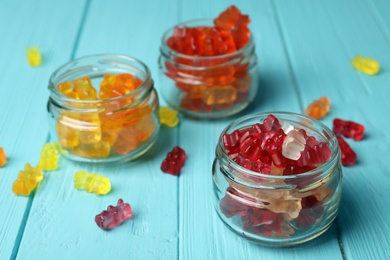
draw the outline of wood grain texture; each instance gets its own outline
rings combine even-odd
[[[105,166],[78,164],[63,160],[61,170],[52,174],[46,184],[35,199],[18,256],[22,259],[28,259],[38,255],[51,260],[60,254],[62,258],[73,259],[108,258],[116,256],[126,259],[174,259],[177,254],[177,178],[159,171],[160,165],[166,154],[176,143],[177,129],[162,128],[159,138],[154,149],[135,162],[112,166]],[[160,35],[151,33],[159,27],[163,30],[168,24],[156,25],[149,17],[156,17],[159,21],[163,11],[168,9],[162,2],[149,3],[121,1],[109,2],[91,1],[86,12],[78,44],[75,48],[75,58],[96,53],[119,53],[136,57],[157,67],[157,55]],[[119,197],[133,206],[134,216],[124,225],[109,232],[99,229],[94,221],[95,216],[110,205],[115,205]],[[73,177],[77,169],[100,174],[109,177],[113,188],[107,196],[99,196],[76,190],[73,186]],[[36,245],[33,249],[29,241],[36,240]],[[147,15],[140,15],[147,10]],[[152,74],[158,73],[155,68]]]
[[[390,104],[387,99],[390,93],[390,2],[386,0],[277,1],[273,0],[243,1],[174,0],[160,1],[102,1],[94,0],[58,2],[43,0],[33,2],[0,0],[0,32],[3,36],[0,47],[0,145],[6,149],[9,161],[5,168],[0,168],[0,259],[16,258],[21,259],[111,259],[336,259],[390,259],[390,241],[388,217],[390,213],[390,167],[388,161],[390,150]],[[26,162],[37,164],[41,147],[49,139],[46,118],[47,84],[50,74],[59,66],[73,58],[100,53],[117,53],[132,56],[145,62],[151,70],[157,91],[161,90],[157,60],[161,36],[167,28],[186,20],[214,17],[231,4],[235,4],[252,18],[251,29],[254,36],[259,64],[259,91],[252,105],[237,115],[222,120],[195,120],[182,117],[179,126],[173,129],[162,127],[159,137],[152,150],[134,162],[110,166],[74,163],[62,158],[59,170],[45,174],[45,178],[34,196],[27,198],[15,196],[11,191],[12,183]],[[228,229],[219,219],[212,206],[211,166],[215,156],[215,147],[221,131],[233,120],[250,113],[273,111],[287,111],[301,113],[308,104],[324,94],[332,100],[332,111],[322,121],[331,128],[334,117],[358,121],[366,126],[366,137],[360,142],[347,140],[358,155],[358,164],[344,169],[343,195],[339,215],[334,225],[322,236],[302,246],[280,249],[262,247],[243,240]],[[109,205],[115,205],[119,197],[130,203],[134,211],[134,217],[123,225],[108,232],[100,230],[94,222],[94,217]],[[107,196],[98,196],[73,188],[73,175],[78,169],[105,175],[110,179],[113,189]],[[177,144],[186,150],[188,156],[180,177],[163,174],[159,168],[164,156]],[[383,67],[377,76],[368,76],[353,69],[350,62],[357,53],[377,59]],[[25,56],[25,48],[34,45],[40,46],[44,60],[42,67],[29,68]],[[167,104],[160,98],[161,105]]]
[[[337,117],[362,123],[366,128],[366,137],[359,142],[348,139],[348,142],[358,155],[358,164],[353,167],[344,167],[344,176],[343,195],[337,224],[339,228],[341,241],[344,246],[346,259],[388,259],[390,252],[389,224],[385,220],[390,212],[389,187],[390,169],[386,159],[390,150],[389,128],[390,108],[387,96],[390,79],[390,60],[388,54],[390,49],[389,38],[389,21],[390,2],[378,1],[382,6],[375,6],[376,1],[344,1],[335,6],[329,2],[320,4],[309,1],[299,1],[298,5],[290,3],[282,4],[275,2],[281,18],[281,25],[299,91],[305,106],[321,95],[327,95],[332,101],[332,111],[323,121],[331,128],[333,118]],[[374,77],[363,74],[353,69],[350,61],[358,53],[378,60],[382,67],[380,73]],[[311,10],[323,10],[315,13]],[[293,15],[300,12],[301,16]]]
[[[0,169],[0,202],[2,214],[0,214],[0,259],[6,259],[17,252],[31,205],[34,201],[34,195],[28,197],[18,197],[12,193],[12,185],[18,174],[24,167],[26,163],[37,165],[41,148],[46,141],[48,134],[46,107],[48,95],[47,87],[49,77],[58,62],[63,62],[69,59],[73,44],[75,40],[74,35],[77,31],[80,21],[80,14],[77,10],[78,6],[82,7],[83,3],[79,1],[72,6],[61,4],[55,4],[50,1],[43,0],[34,2],[20,1],[0,1],[0,34],[2,38],[0,45],[0,68],[1,72],[0,83],[0,146],[4,147],[7,154],[8,162],[6,166]],[[43,66],[35,68],[29,67],[26,57],[26,48],[32,46],[39,46],[43,56]],[[66,15],[72,13],[73,20],[68,21]],[[35,196],[39,196],[43,189],[39,189]],[[60,26],[63,32],[57,31]]]

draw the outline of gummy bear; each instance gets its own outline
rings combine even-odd
[[[41,169],[39,165],[35,167],[33,167],[29,164],[27,163],[24,169],[25,170],[20,171],[18,177],[13,184],[13,185],[12,189],[14,193],[18,195],[29,196],[31,192],[35,189],[42,180],[43,178],[43,174]]]
[[[41,55],[38,47],[29,47],[31,48],[27,48],[27,57],[29,65],[34,67],[42,65],[41,64]]]
[[[96,215],[95,220],[96,224],[101,228],[104,230],[108,230],[116,227],[126,220],[132,217],[133,213],[131,206],[127,203],[124,203],[122,199],[119,199],[117,205],[118,206],[111,206],[113,205],[108,206],[107,210],[103,210],[100,214]]]
[[[352,138],[357,141],[359,141],[363,139],[365,127],[362,125],[352,121],[348,121],[337,118],[333,120],[333,132],[337,135],[343,135],[343,136],[348,138]]]
[[[73,89],[73,83],[68,81],[69,82],[64,82],[57,85],[57,90],[64,95],[71,98],[75,99],[79,99],[78,95]]]
[[[302,209],[299,214],[299,215],[295,220],[297,226],[301,228],[303,228],[313,224],[319,219],[321,218],[324,211],[325,210],[323,205],[319,200],[318,201],[314,195],[313,195],[302,198]]]
[[[42,170],[47,171],[54,170],[58,168],[58,164],[59,156],[55,145],[51,143],[48,143],[43,146],[41,153],[39,164]]]
[[[286,136],[282,145],[282,152],[283,156],[289,159],[293,160],[297,160],[301,157],[301,153],[304,149],[306,144],[306,141],[303,135],[299,131],[293,130],[292,130]]]
[[[186,159],[186,154],[184,150],[178,146],[175,146],[172,150],[172,151],[168,153],[166,157],[163,161],[161,165],[161,170],[164,172],[174,175],[179,175],[180,171],[180,170],[183,166]]]
[[[271,236],[273,232],[282,233],[282,224],[284,223],[284,219],[283,214],[279,213],[275,213],[267,209],[263,209],[253,208],[250,213],[242,217],[243,223],[243,230],[248,232],[253,233],[258,235]]]
[[[237,96],[237,89],[233,87],[228,85],[226,86],[220,86],[216,87],[208,88],[203,91],[203,95],[202,97],[203,101],[206,105],[225,104],[233,103],[236,100]]]
[[[160,107],[159,109],[160,119],[160,123],[165,125],[169,127],[173,127],[177,125],[179,123],[178,112],[177,110],[172,110],[168,107]]]
[[[85,76],[74,80],[74,84],[73,91],[77,93],[78,98],[82,100],[96,100],[97,98],[97,92],[95,88],[94,88],[90,79],[88,76]]]
[[[224,11],[215,19],[214,20],[214,24],[218,27],[229,30],[230,29],[236,24],[236,22],[241,14],[240,10],[235,6],[233,5],[229,7]]]
[[[94,192],[95,194],[99,194],[104,195],[111,191],[111,185],[109,179],[103,176],[96,174],[86,172],[82,171],[78,171],[75,173],[74,180],[75,188],[80,189],[80,188],[84,188],[87,192]]]
[[[6,164],[7,160],[6,158],[6,154],[3,148],[1,146],[0,149],[0,167],[2,167]]]
[[[364,73],[369,75],[373,75],[377,74],[380,68],[380,67],[379,63],[375,60],[371,58],[364,58],[363,56],[359,55],[357,56],[355,56],[352,61],[352,65],[355,69],[360,71]]]
[[[342,165],[347,166],[351,166],[355,164],[357,159],[357,155],[356,154],[345,140],[340,136],[336,136],[338,141],[341,153],[341,159]]]
[[[331,101],[326,97],[323,96],[318,100],[313,101],[311,104],[309,104],[305,111],[306,114],[311,117],[315,119],[319,119],[322,118],[327,115],[330,109],[330,105]]]

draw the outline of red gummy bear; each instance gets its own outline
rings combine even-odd
[[[363,137],[365,128],[363,125],[356,123],[352,121],[347,121],[340,119],[336,118],[333,122],[333,132],[337,135],[343,135],[343,136],[348,138],[352,138],[355,140],[360,141]]]
[[[232,28],[236,23],[238,19],[241,14],[240,10],[235,6],[233,5],[229,7],[224,11],[214,20],[214,24],[218,27],[228,30]]]
[[[124,221],[128,219],[132,216],[133,212],[131,207],[128,203],[124,203],[122,199],[119,199],[118,202],[117,206],[113,206],[111,205],[107,208],[108,209],[103,211],[95,217],[95,221],[99,227],[105,230],[108,230],[118,226],[119,225]]]
[[[230,187],[226,190],[226,195],[222,199],[220,203],[220,208],[222,213],[228,218],[232,217],[238,214],[242,216],[246,215],[248,211],[249,207],[244,204],[240,201],[241,199],[237,191]]]
[[[243,229],[248,232],[260,235],[269,236],[274,232],[278,233],[282,233],[282,225],[284,221],[283,214],[273,212],[269,210],[265,209],[252,208],[248,213],[248,214],[242,217],[243,225]]]
[[[299,214],[295,221],[298,227],[303,228],[313,224],[317,221],[317,219],[321,218],[324,211],[324,209],[323,204],[319,201],[317,200],[315,196],[312,195],[307,197],[302,198],[302,209]]]
[[[357,159],[357,155],[356,154],[345,140],[341,136],[337,136],[337,139],[340,147],[341,153],[341,159],[342,165],[347,166],[351,166],[355,164]]]
[[[170,153],[169,151],[166,157],[163,161],[161,165],[161,170],[166,173],[168,173],[174,175],[179,175],[181,169],[186,159],[186,154],[184,150],[178,146],[174,147]]]

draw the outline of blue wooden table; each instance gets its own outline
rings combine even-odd
[[[0,259],[263,259],[390,259],[390,70],[390,0],[338,0],[318,1],[307,0],[285,1],[268,0],[246,1],[211,1],[207,0],[187,1],[118,1],[78,0],[58,1],[42,0],[36,1],[0,0],[0,144],[7,152],[8,164],[0,170]],[[151,70],[157,90],[161,89],[158,76],[158,63],[160,39],[166,29],[182,21],[193,19],[214,17],[232,3],[251,16],[251,25],[259,61],[260,89],[253,104],[239,114],[226,119],[209,121],[195,120],[183,117],[176,128],[162,127],[157,143],[149,153],[133,162],[110,166],[103,166],[75,163],[61,158],[59,170],[45,173],[45,178],[36,192],[29,197],[16,196],[11,190],[12,184],[26,163],[37,164],[42,145],[49,141],[46,106],[49,93],[47,87],[50,74],[58,67],[73,58],[100,53],[118,53],[135,57],[145,62]],[[331,113],[321,121],[331,128],[334,117],[356,121],[366,126],[366,137],[360,142],[347,140],[358,156],[358,164],[344,169],[343,192],[339,215],[329,230],[319,238],[301,246],[289,248],[268,248],[247,242],[228,230],[219,219],[212,206],[211,167],[219,134],[228,123],[237,118],[254,112],[283,111],[302,113],[307,105],[324,94],[332,100]],[[135,217],[110,232],[103,231],[95,225],[94,216],[121,197],[132,205]],[[100,173],[110,178],[113,189],[107,196],[97,196],[73,188],[73,175],[78,170]],[[186,150],[188,158],[179,178],[161,172],[159,168],[165,154],[178,144]],[[381,65],[380,74],[369,76],[353,69],[350,59],[359,54],[377,59]],[[43,65],[36,68],[28,67],[25,52],[28,46],[38,46],[43,54]]]

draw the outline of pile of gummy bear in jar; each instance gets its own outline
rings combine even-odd
[[[76,111],[62,111],[57,123],[56,128],[60,144],[70,152],[75,155],[87,158],[105,158],[109,156],[122,155],[128,154],[144,143],[152,136],[156,129],[156,123],[153,118],[151,106],[146,103],[135,106],[131,106],[133,101],[131,95],[111,102],[101,103],[102,108],[102,112],[97,112],[81,113]],[[90,78],[87,76],[70,81],[61,83],[57,86],[57,90],[64,95],[73,99],[80,100],[106,100],[110,98],[120,97],[132,92],[141,86],[144,82],[130,74],[105,74],[103,79],[100,84],[99,94],[93,86]],[[106,111],[115,111],[113,114]]]
[[[228,156],[237,164],[249,170],[267,175],[282,176],[295,175],[313,170],[327,161],[331,158],[331,152],[326,142],[318,142],[314,136],[309,136],[305,130],[283,125],[272,115],[268,115],[262,124],[258,123],[222,136],[223,146]],[[334,191],[325,183],[306,192],[294,190],[250,188],[228,180],[229,184],[225,195],[220,203],[220,209],[227,218],[236,216],[240,217],[243,230],[254,234],[266,236],[288,237],[299,229],[307,227],[319,221],[324,211],[324,204]],[[255,183],[265,181],[260,177],[248,176],[243,172],[241,178],[245,178],[249,182]],[[275,185],[281,185],[285,184],[283,179],[277,179]]]
[[[246,46],[249,42],[251,33],[248,27],[250,20],[248,15],[243,15],[237,7],[231,5],[214,20],[214,26],[179,27],[175,27],[173,34],[167,39],[166,43],[172,50],[189,56],[176,56],[173,63],[167,62],[165,65],[167,70],[166,75],[175,81],[177,88],[182,92],[180,106],[184,109],[199,112],[209,112],[221,110],[227,110],[233,107],[235,103],[241,103],[248,100],[249,92],[252,84],[250,75],[247,70],[249,65],[248,61],[237,62],[238,59],[244,59],[244,55],[241,57],[227,55],[235,53]],[[231,60],[235,60],[232,64]]]

